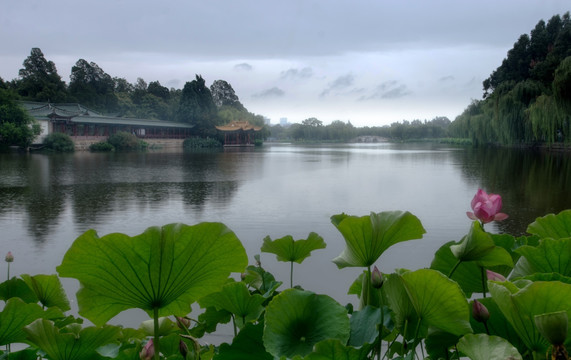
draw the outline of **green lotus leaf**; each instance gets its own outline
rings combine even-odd
[[[399,273],[394,273],[389,275],[385,278],[385,282],[382,289],[387,299],[389,306],[394,313],[394,316],[393,320],[396,326],[402,333],[406,327],[408,333],[404,334],[406,339],[413,339],[417,333],[416,329],[419,322],[419,317],[416,311],[405,286],[404,280],[402,277],[403,272]],[[427,331],[427,325],[421,322],[421,328],[418,332],[419,336],[424,336]]]
[[[562,274],[556,273],[533,273],[535,274],[528,275],[523,278],[524,280],[537,281],[559,281],[564,283],[571,284],[571,277],[560,275]],[[513,280],[516,281],[518,280]]]
[[[10,351],[9,354],[9,359],[14,360],[36,360],[39,358],[37,353],[37,349],[29,347],[19,351]],[[7,354],[3,354],[0,358],[4,359],[4,358],[8,359],[8,355]],[[0,352],[1,355],[3,353],[1,352]]]
[[[516,347],[520,353],[524,353],[527,351],[527,347],[522,341],[517,333],[498,307],[493,298],[487,296],[487,298],[476,299],[486,307],[490,315],[490,317],[486,323],[490,335],[498,336],[507,340],[511,344]],[[470,322],[474,333],[487,333],[486,329],[483,323],[477,321],[471,316]]]
[[[190,334],[196,338],[200,338],[206,333],[212,333],[216,331],[218,324],[226,324],[230,322],[231,318],[231,313],[225,310],[219,311],[212,307],[208,307],[203,313],[198,316],[198,323],[189,330]]]
[[[302,263],[310,254],[314,250],[326,248],[326,244],[321,236],[311,231],[307,239],[293,240],[293,236],[289,235],[272,241],[268,235],[264,239],[261,251],[274,254],[277,256],[277,260],[285,262],[293,262]]]
[[[454,349],[454,347],[458,342],[460,336],[454,335],[450,334],[450,333],[431,327],[425,340],[425,344],[426,350],[431,359],[442,359],[451,358],[451,354],[450,349]]]
[[[199,300],[200,306],[204,308],[213,307],[219,310],[224,310],[234,314],[236,320],[241,328],[247,322],[256,321],[264,309],[262,305],[266,298],[258,294],[250,294],[244,282],[235,282],[224,285],[221,291],[209,294]]]
[[[455,271],[452,274],[451,279],[457,282],[468,297],[469,297],[474,293],[483,293],[483,287],[481,269],[475,262],[462,262],[457,266]],[[436,252],[434,257],[431,263],[430,268],[441,272],[446,275],[450,274],[451,271],[459,260],[455,257],[450,248],[456,242],[448,242],[440,247]]]
[[[13,277],[14,278],[5,281],[0,284],[0,300],[6,301],[11,298],[19,298],[27,303],[37,303],[38,299],[34,291],[30,288],[26,282],[19,278]]]
[[[238,334],[233,340],[231,345],[224,343],[220,345],[219,353],[214,356],[213,360],[249,360],[253,359],[266,360],[271,360],[275,358],[265,350],[262,339],[264,326],[263,323],[256,324],[248,323]]]
[[[276,290],[282,285],[282,281],[276,281],[274,277],[271,273],[266,271],[262,268],[257,266],[248,266],[246,269],[244,281],[247,285],[252,287],[259,291],[263,296],[267,298],[271,297]]]
[[[63,317],[63,313],[58,308],[50,308],[45,311],[36,303],[31,303],[27,304],[18,298],[10,298],[5,304],[4,308],[0,314],[0,345],[25,342],[26,334],[24,331],[25,326],[40,318],[52,318]]]
[[[554,214],[549,214],[543,217],[537,218],[536,221],[530,224],[527,229],[528,233],[539,236],[541,238],[549,238],[558,239],[571,237],[571,209],[565,210],[556,215]]]
[[[59,307],[63,312],[70,310],[69,301],[58,276],[54,274],[52,275],[45,275],[41,274],[32,276],[24,274],[20,276],[25,282],[34,292],[41,304],[45,307]]]
[[[115,342],[119,339],[121,328],[107,325],[99,328],[95,327],[87,327],[81,330],[65,328],[61,329],[56,328],[53,322],[43,319],[38,319],[24,329],[28,335],[28,340],[37,347],[41,349],[52,360],[86,360],[100,357],[95,350],[104,345]]]
[[[571,237],[569,238],[556,239],[546,238],[542,239],[537,247],[527,246],[522,246],[515,251],[523,256],[517,262],[511,278],[521,277],[538,273],[558,273],[564,276],[571,277]]]
[[[331,216],[332,222],[344,237],[346,244],[345,250],[336,258],[332,260],[339,268],[350,267],[369,267],[374,264],[384,251],[394,244],[405,241],[416,239],[420,239],[426,231],[417,217],[408,212],[396,211],[387,211],[389,212],[372,213],[368,216],[359,217],[342,214]]]
[[[557,312],[537,315],[534,318],[535,323],[539,331],[548,341],[551,345],[562,346],[566,339],[568,330],[568,315],[566,311]]]
[[[458,350],[467,356],[472,360],[503,360],[508,359],[519,360],[523,359],[521,355],[514,346],[510,344],[507,340],[497,336],[489,336],[486,334],[466,334],[458,341]]]
[[[413,308],[420,321],[421,326],[432,326],[455,335],[461,335],[472,332],[469,322],[470,314],[466,298],[459,285],[438,271],[429,269],[422,269],[412,272],[406,272],[401,275],[391,274],[386,285],[393,287],[399,278]],[[391,289],[391,294],[386,293],[391,307],[397,314],[397,323],[402,321],[402,315],[398,315],[399,310],[392,307],[399,301],[407,302],[403,299],[402,289],[396,299],[391,299],[391,295],[397,292]],[[410,312],[408,304],[405,311]]]
[[[346,309],[329,296],[296,289],[288,289],[273,298],[266,308],[264,333],[263,340],[266,350],[275,357],[285,356],[290,358],[296,355],[304,356],[310,353],[315,344],[325,339],[338,339],[343,343],[347,342],[350,332],[350,324]]]
[[[158,330],[157,334],[162,337],[170,334],[174,332],[178,332],[179,329],[176,323],[167,317],[160,317],[158,320]],[[140,324],[139,329],[145,336],[152,336],[155,334],[154,329],[154,319],[144,321]]]
[[[72,277],[78,279],[82,287],[77,294],[79,313],[97,325],[101,325],[122,311],[133,308],[140,308],[151,315],[158,309],[158,316],[185,315],[190,312],[190,305],[198,299],[220,289],[231,272],[242,272],[247,265],[247,257],[244,248],[234,233],[221,223],[202,223],[197,225],[171,224],[160,227],[150,227],[141,234],[133,237],[121,233],[110,234],[100,238],[94,230],[89,230],[76,239],[65,255],[62,263],[57,269],[61,277]]]
[[[368,306],[361,310],[353,313],[350,319],[351,330],[348,345],[358,347],[367,343],[369,344],[373,344],[379,335],[379,327],[381,319],[381,310],[376,307]],[[386,313],[387,317],[390,321],[390,316]]]
[[[546,350],[548,346],[547,341],[542,337],[537,328],[534,321],[534,316],[542,314],[561,311],[565,311],[571,316],[571,285],[556,281],[542,282],[544,281],[531,282],[521,289],[508,281],[504,282],[499,282],[489,281],[489,287],[493,298],[501,311],[530,351],[541,352]]]
[[[478,221],[474,221],[468,234],[463,238],[459,244],[450,246],[450,250],[458,260],[463,262],[474,261],[477,265],[487,267],[502,265],[513,267],[513,260],[510,254],[503,248],[496,245],[491,235],[483,230],[482,226]]]
[[[327,339],[316,344],[312,353],[303,358],[305,360],[365,360],[369,359],[369,355],[372,345],[370,344],[366,344],[360,347],[345,346],[339,339]]]

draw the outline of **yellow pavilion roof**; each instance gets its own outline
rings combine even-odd
[[[259,131],[263,128],[256,126],[252,125],[247,121],[234,121],[230,123],[225,125],[220,126],[216,126],[216,129],[223,131]]]

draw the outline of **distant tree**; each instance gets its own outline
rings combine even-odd
[[[130,83],[124,78],[119,78],[115,77],[113,78],[114,86],[114,91],[117,93],[132,93],[134,90],[134,86]]]
[[[110,112],[114,112],[118,110],[118,99],[114,91],[115,84],[111,76],[106,73],[94,62],[89,63],[83,59],[79,59],[72,68],[71,72],[69,88],[69,94],[74,100],[87,106],[101,111]]]
[[[206,136],[214,136],[216,133],[214,126],[218,124],[218,120],[216,112],[216,106],[214,103],[211,92],[205,84],[205,80],[200,75],[196,75],[196,79],[186,83],[182,91],[177,116],[179,121],[195,125],[194,131],[199,135]]]
[[[51,61],[47,61],[39,48],[33,48],[29,57],[24,60],[23,64],[23,68],[19,70],[20,79],[17,84],[19,94],[27,99],[35,101],[41,101],[62,102],[67,99],[67,90],[65,84],[57,72],[55,64]]]
[[[241,111],[246,111],[245,107],[240,103],[239,99],[231,85],[227,82],[223,80],[217,80],[213,82],[210,88],[212,95],[213,100],[216,106],[220,108],[224,106],[228,106],[233,107]]]
[[[5,149],[10,146],[15,146],[26,147],[30,145],[34,139],[40,132],[40,127],[35,121],[24,109],[20,107],[14,99],[14,95],[8,90],[0,89],[0,149]]]
[[[161,85],[159,81],[152,81],[154,82],[150,82],[147,88],[148,93],[160,98],[166,101],[169,100],[170,96],[170,92],[168,88]]]

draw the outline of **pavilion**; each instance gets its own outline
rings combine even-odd
[[[220,126],[216,126],[216,129],[224,134],[224,146],[254,146],[255,137],[255,133],[260,131],[262,127],[253,126],[247,121],[234,121],[226,125]]]

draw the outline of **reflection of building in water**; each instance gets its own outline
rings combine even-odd
[[[248,121],[234,121],[229,124],[221,126],[216,126],[217,130],[224,134],[224,146],[253,146],[255,139],[255,133],[260,131],[263,128],[251,125]]]
[[[104,115],[87,108],[79,104],[60,104],[29,102],[20,102],[27,111],[40,124],[42,131],[40,135],[34,142],[41,143],[44,137],[51,133],[66,133],[76,142],[82,140],[104,141],[109,136],[118,132],[128,132],[145,139],[182,139],[190,137],[193,125],[181,123],[159,120],[128,118]]]

